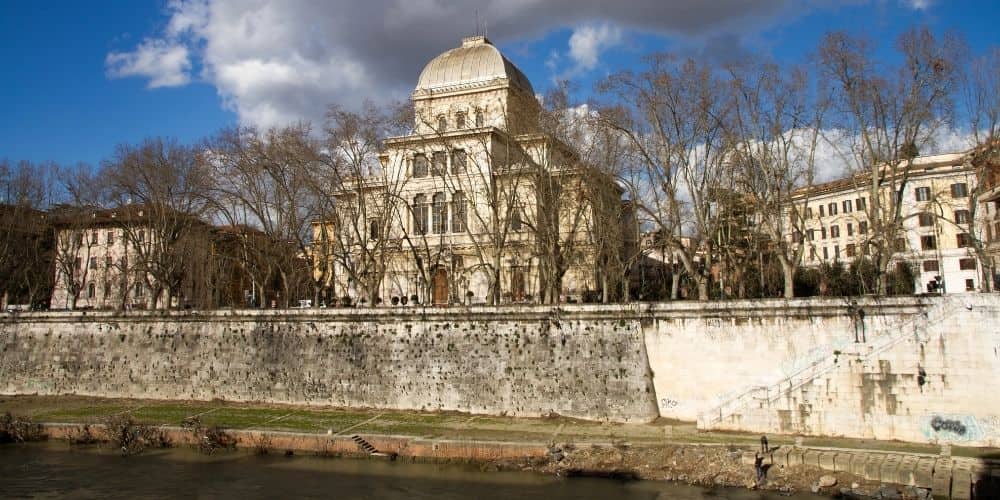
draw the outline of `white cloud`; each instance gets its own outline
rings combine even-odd
[[[108,74],[111,78],[138,77],[148,78],[148,88],[181,86],[187,84],[190,80],[189,72],[191,67],[188,48],[183,45],[165,40],[147,39],[140,44],[134,51],[122,53],[112,52],[107,55],[105,62]]]
[[[935,0],[903,0],[903,4],[914,10],[928,10],[933,4]]]
[[[550,57],[550,52],[536,55],[541,65],[548,56],[552,65],[569,64],[588,70],[598,66],[602,52],[620,42],[630,30],[693,38],[728,33],[745,34],[788,14],[791,0],[717,0],[709,4],[700,0],[635,0],[613,3],[600,0],[368,0],[364,3],[346,0],[169,0],[164,28],[130,51],[111,51],[106,62],[109,76],[148,78],[150,87],[183,85],[195,78],[214,85],[224,104],[238,113],[241,122],[263,126],[277,125],[298,120],[322,121],[327,104],[356,105],[367,99],[383,101],[407,98],[424,64],[437,54],[456,46],[462,36],[474,33],[477,11],[481,27],[488,24],[490,37],[501,43],[538,40],[555,29],[573,29],[565,57]],[[536,82],[542,75],[528,75]]]
[[[588,71],[596,67],[601,53],[622,41],[622,32],[620,28],[606,23],[598,26],[588,25],[577,28],[569,38],[569,55],[576,64],[577,70]]]

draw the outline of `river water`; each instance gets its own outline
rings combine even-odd
[[[524,472],[482,472],[471,466],[421,464],[299,456],[255,456],[242,451],[206,456],[189,449],[158,450],[126,458],[105,449],[71,447],[64,443],[0,446],[0,498],[228,498],[244,500],[260,498],[317,498],[411,500],[424,499],[498,499],[521,498],[568,499],[731,499],[735,500],[794,499],[819,499],[816,495],[802,494],[789,497],[738,489],[708,489],[673,483],[582,478],[565,479]]]

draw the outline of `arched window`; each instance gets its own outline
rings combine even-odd
[[[456,129],[462,129],[466,127],[466,116],[465,112],[456,112]]]
[[[452,153],[452,164],[451,171],[453,174],[460,173],[464,173],[466,170],[467,156],[465,150],[454,150]]]
[[[483,127],[484,125],[484,116],[482,110],[476,110],[475,117],[475,126],[478,127]]]
[[[445,200],[445,194],[438,192],[433,195],[433,211],[432,215],[433,219],[433,232],[437,234],[441,234],[446,232],[447,222],[447,208]]]
[[[446,131],[447,127],[447,120],[445,116],[441,114],[438,118],[438,132],[442,132]]]
[[[427,157],[423,154],[416,154],[413,159],[413,177],[423,177],[427,176],[428,172],[428,164]]]
[[[452,232],[462,232],[466,231],[466,213],[467,208],[465,196],[463,192],[459,191],[453,194],[452,207]]]
[[[426,234],[427,230],[427,211],[426,196],[423,194],[419,194],[414,197],[412,209],[413,217],[414,217],[413,230],[418,234]]]
[[[88,298],[93,299],[96,297],[96,287],[94,283],[89,283],[88,285],[87,294]]]

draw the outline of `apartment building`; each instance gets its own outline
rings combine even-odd
[[[909,264],[916,277],[914,285],[914,292],[958,293],[981,290],[981,264],[974,248],[973,235],[981,235],[986,225],[981,213],[970,208],[971,194],[977,183],[976,172],[968,163],[966,153],[953,153],[915,158],[907,172],[905,182],[893,183],[902,187],[900,208],[902,229],[893,244],[895,262]],[[866,254],[873,234],[871,221],[870,176],[859,175],[809,187],[798,191],[795,199],[805,219],[804,232],[798,239],[808,246],[804,253],[802,265],[808,267],[839,261],[847,264]],[[889,186],[878,194],[883,197],[892,196]]]

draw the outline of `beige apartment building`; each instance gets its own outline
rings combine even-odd
[[[529,79],[484,36],[464,38],[461,46],[447,51],[427,63],[411,96],[416,114],[413,133],[387,140],[377,165],[348,183],[338,195],[336,218],[315,222],[313,254],[317,273],[325,273],[331,297],[386,304],[417,303],[436,305],[482,303],[496,296],[500,302],[575,300],[610,284],[600,282],[596,269],[612,258],[601,258],[602,247],[609,252],[621,251],[621,237],[615,250],[595,228],[616,227],[629,217],[623,213],[620,188],[609,178],[582,163],[560,142],[541,132],[538,122],[540,107]]]
[[[985,236],[986,220],[994,216],[995,208],[981,206],[981,210],[970,210],[970,194],[977,182],[975,170],[969,165],[965,154],[958,153],[919,157],[914,160],[903,189],[901,207],[903,231],[894,244],[895,252],[893,260],[909,264],[917,277],[913,287],[916,293],[932,291],[947,293],[955,293],[981,290],[982,284],[981,264],[973,247],[973,236]],[[849,263],[863,254],[872,235],[868,219],[869,193],[868,176],[856,176],[816,185],[798,192],[797,199],[804,206],[805,230],[803,241],[808,246],[803,255],[802,265],[809,267],[837,261]]]

